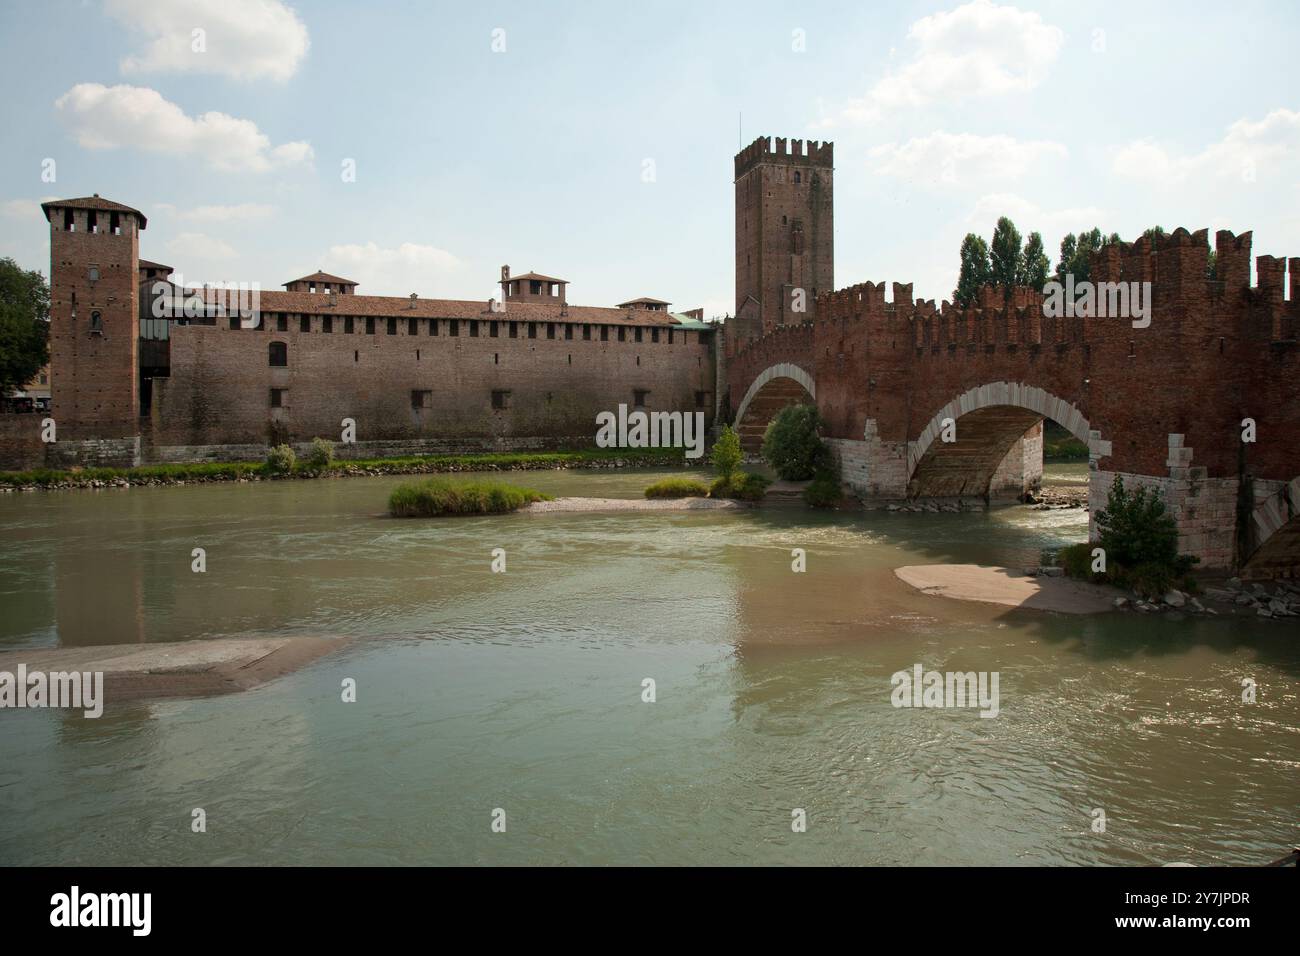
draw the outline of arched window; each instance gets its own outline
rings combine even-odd
[[[269,354],[269,365],[272,367],[287,367],[287,346],[285,342],[275,341],[270,343],[268,348]]]

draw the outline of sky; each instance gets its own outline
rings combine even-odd
[[[320,268],[359,281],[361,293],[486,300],[497,294],[500,265],[566,278],[574,304],[609,305],[647,294],[714,317],[734,311],[733,154],[760,134],[835,142],[835,283],[913,281],[918,298],[949,298],[956,283],[961,238],[971,230],[989,238],[999,215],[1010,215],[1024,235],[1039,230],[1054,262],[1062,235],[1098,226],[1132,240],[1148,226],[1254,230],[1254,254],[1300,255],[1300,6],[1293,3],[871,2],[428,2],[301,0],[23,0],[0,4],[0,255],[49,274],[49,240],[39,202],[97,193],[145,212],[140,255],[174,266],[186,281],[258,282],[266,290]]]

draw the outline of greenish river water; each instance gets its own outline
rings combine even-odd
[[[0,863],[9,864],[612,864],[1261,864],[1300,841],[1300,639],[1280,622],[1123,614],[1067,616],[927,597],[898,582],[891,569],[915,563],[1038,564],[1040,552],[1086,537],[1086,513],[1013,507],[982,514],[813,513],[799,509],[697,514],[568,514],[401,521],[380,516],[396,477],[21,494],[0,496],[0,649],[273,634],[351,637],[340,651],[253,691],[215,698],[120,704],[95,721],[68,712],[0,710]],[[999,672],[1000,715],[983,720],[976,710],[893,708],[890,675],[919,663],[926,669]],[[656,472],[545,472],[510,477],[551,493],[636,497]],[[806,549],[807,573],[791,573],[791,549]],[[507,573],[491,573],[492,549],[506,549]],[[193,808],[206,810],[207,833],[190,832]],[[207,573],[190,571],[194,547],[206,549]],[[1242,678],[1257,682],[1257,703],[1241,702]],[[1079,480],[1082,466],[1053,466],[1055,478]],[[357,702],[341,702],[343,679],[357,680]],[[806,810],[807,832],[791,832],[792,809]],[[505,810],[506,832],[492,832],[494,809]],[[644,679],[655,680],[656,701],[642,702]],[[1093,832],[1094,809],[1106,813],[1105,833]]]

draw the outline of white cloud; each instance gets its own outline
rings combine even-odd
[[[106,12],[126,26],[151,38],[144,52],[124,58],[120,64],[123,73],[176,72],[223,74],[243,81],[264,77],[284,81],[294,74],[310,47],[307,29],[294,11],[278,0],[107,0]]]
[[[412,291],[428,296],[434,293],[443,279],[462,268],[460,260],[452,254],[432,246],[412,243],[403,243],[395,248],[382,248],[373,242],[330,246],[321,269],[358,282],[360,294],[391,295],[409,295]]]
[[[975,0],[955,9],[923,17],[912,24],[908,37],[918,45],[913,59],[877,82],[862,99],[851,100],[841,112],[840,120],[864,123],[876,121],[887,112],[923,106],[939,101],[950,101],[1028,91],[1039,85],[1056,59],[1064,42],[1064,32],[1044,22],[1038,13],[993,4],[990,0]],[[821,125],[833,125],[837,120],[828,118]]]
[[[57,197],[46,197],[39,200],[17,199],[7,200],[0,202],[0,214],[9,219],[37,222],[44,222],[44,214],[40,203],[53,200]]]
[[[1111,168],[1119,176],[1149,184],[1176,186],[1190,182],[1227,179],[1249,184],[1278,173],[1292,181],[1300,176],[1300,113],[1282,108],[1271,112],[1258,122],[1242,119],[1232,124],[1222,139],[1197,153],[1183,154],[1172,152],[1151,139],[1135,140],[1116,151]]]
[[[964,185],[972,183],[1020,179],[1038,162],[1064,159],[1069,154],[1065,146],[1056,142],[1037,140],[1020,140],[1004,135],[982,136],[970,134],[950,134],[940,130],[924,137],[913,138],[902,144],[889,143],[871,149],[869,155],[875,162],[872,168],[878,174],[915,181],[947,185]]]
[[[94,150],[130,147],[177,156],[198,156],[218,170],[263,172],[276,168],[310,163],[314,155],[308,142],[293,142],[274,147],[254,122],[211,110],[193,118],[153,89],[120,84],[109,88],[97,83],[77,84],[55,102],[55,107],[80,145]]]
[[[184,232],[169,241],[165,244],[169,254],[179,260],[226,260],[236,258],[238,254],[234,248],[223,240],[194,232]]]
[[[253,203],[243,203],[231,205],[204,205],[191,208],[180,208],[168,203],[156,203],[153,208],[158,212],[173,215],[182,220],[195,222],[214,223],[224,223],[250,221],[266,219],[276,212],[276,206]]]
[[[1019,195],[1007,193],[991,193],[978,198],[966,220],[970,229],[990,239],[998,217],[1005,215],[1014,221],[1023,236],[1036,231],[1043,235],[1045,246],[1051,254],[1066,233],[1085,231],[1097,226],[1107,233],[1114,229],[1107,224],[1114,217],[1107,210],[1094,206],[1082,206],[1048,209]]]

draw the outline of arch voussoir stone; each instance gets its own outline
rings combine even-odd
[[[970,389],[948,402],[930,419],[915,441],[908,442],[908,476],[912,475],[941,432],[943,421],[949,418],[955,420],[978,410],[995,406],[1016,406],[1056,421],[1087,445],[1093,458],[1110,455],[1110,442],[1102,440],[1099,432],[1090,429],[1089,422],[1080,410],[1070,402],[1035,386],[1013,382],[1001,381],[984,384]]]
[[[743,398],[734,419],[734,427],[739,428],[752,401],[762,388],[774,380],[780,378],[791,379],[803,387],[814,400],[816,399],[816,388],[814,378],[801,367],[792,363],[779,363],[765,369],[756,376]]]

